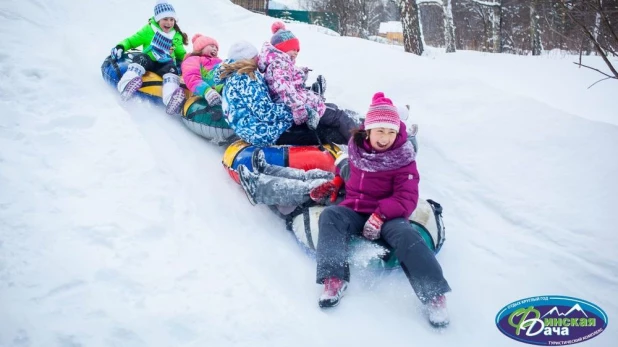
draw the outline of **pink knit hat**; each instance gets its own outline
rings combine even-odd
[[[211,45],[215,45],[218,49],[219,47],[218,42],[213,38],[200,34],[196,34],[192,37],[193,49],[195,52],[199,51],[201,52],[206,46]]]
[[[364,123],[365,130],[377,128],[387,128],[396,130],[398,133],[400,126],[400,118],[397,109],[389,98],[386,98],[383,92],[374,93],[371,104],[367,113]]]

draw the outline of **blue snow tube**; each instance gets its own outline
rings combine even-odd
[[[134,52],[127,52],[129,53],[124,53],[120,59],[115,60],[108,56],[104,61],[101,68],[103,79],[115,89],[123,74],[127,71],[128,65],[132,63]],[[135,96],[139,98],[153,103],[160,106],[164,107],[164,105],[161,97],[162,93],[162,77],[152,72],[147,71],[145,75],[142,77],[143,83],[141,88],[137,91]]]

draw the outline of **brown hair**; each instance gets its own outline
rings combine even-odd
[[[256,80],[255,71],[258,67],[257,62],[253,59],[245,59],[239,60],[234,62],[230,64],[222,64],[221,69],[220,78],[223,79],[236,72],[240,74],[245,74],[249,75],[252,80]]]
[[[358,147],[362,147],[363,145],[364,140],[367,139],[370,134],[371,130],[357,129],[352,132],[353,141]]]
[[[182,31],[179,27],[176,20],[174,22],[174,29],[181,34],[184,46],[188,44],[188,38],[187,34]]]

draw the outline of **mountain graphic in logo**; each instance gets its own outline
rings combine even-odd
[[[553,314],[557,315],[559,317],[567,317],[574,312],[578,313],[582,313],[580,314],[576,314],[579,319],[583,313],[583,316],[588,317],[588,316],[578,303],[576,304],[570,308],[566,313],[561,313],[559,308],[557,307],[559,306],[554,306],[552,309],[542,316],[541,315],[541,319],[547,317],[545,316],[550,316]],[[563,307],[565,306],[560,306]]]
[[[525,343],[544,346],[564,346],[587,341],[596,337],[606,329],[608,321],[607,314],[598,306],[590,302],[578,298],[556,295],[541,296],[524,298],[511,303],[502,308],[497,315],[495,321],[498,328],[504,335],[514,340]]]

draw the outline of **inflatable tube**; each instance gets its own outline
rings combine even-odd
[[[221,105],[210,106],[203,97],[192,96],[186,100],[182,112],[182,121],[185,126],[193,132],[219,145],[229,144],[232,141],[237,138],[225,119]]]
[[[331,172],[335,172],[335,167],[334,163],[336,155],[340,151],[339,147],[335,145],[327,144],[322,149],[318,146],[274,146],[262,147],[266,160],[269,164],[306,170],[314,169],[316,168]],[[256,147],[251,145],[246,142],[240,140],[231,144],[226,150],[223,157],[223,164],[234,181],[239,182],[237,171],[238,166],[242,164],[246,166],[249,170],[252,170],[251,156]]]
[[[429,248],[436,254],[440,251],[445,240],[445,230],[442,219],[442,209],[441,205],[432,200],[419,199],[417,207],[409,219],[414,230],[419,233]],[[398,268],[400,265],[392,250],[384,241],[380,240],[373,242],[359,237],[353,239],[350,245],[352,249],[350,263],[359,264],[363,266],[388,269]],[[318,241],[319,233],[318,223],[320,214],[327,207],[315,205],[298,209],[286,217],[287,228],[292,232],[300,243],[310,252],[314,252]]]
[[[220,105],[213,106],[209,106],[203,98],[193,96],[181,80],[181,85],[184,89],[187,100],[182,108],[182,122],[193,132],[203,137],[220,145],[229,143],[235,139],[234,133],[225,119],[222,109]],[[112,60],[110,56],[105,59],[101,67],[102,75],[105,81],[115,88],[120,80],[121,76],[126,72],[128,65],[132,62],[134,51],[130,51],[117,60]],[[143,85],[137,92],[136,97],[153,103],[159,106],[164,107],[162,99],[162,77],[152,72],[148,72],[142,77]]]
[[[334,160],[340,147],[333,145],[325,145],[323,150],[316,146],[278,146],[262,147],[266,160],[269,164],[306,170],[317,168],[327,171],[335,172]],[[437,254],[440,250],[445,240],[445,230],[442,219],[442,208],[439,204],[432,200],[419,199],[416,209],[409,219],[413,229],[419,233],[429,248]],[[274,207],[273,212],[286,220],[287,229],[293,233],[300,244],[310,253],[315,251],[319,234],[318,224],[319,216],[326,206],[314,205],[310,206],[300,206],[288,215],[283,215]],[[391,269],[399,267],[399,262],[390,248],[383,240],[371,241],[359,237],[352,240],[350,245],[352,250],[350,262],[363,266],[375,268]],[[237,167],[242,164],[252,170],[251,156],[256,147],[240,140],[231,144],[224,153],[223,164],[234,181],[239,182]]]
[[[114,60],[109,57],[105,59],[101,67],[103,79],[109,84],[115,88],[123,75],[126,71],[128,66],[132,61],[134,51],[133,52],[124,53],[120,59]],[[136,97],[153,103],[159,106],[164,107],[162,99],[162,77],[150,71],[147,71],[142,78],[143,83],[141,88],[136,93]],[[191,94],[191,92],[185,88],[185,94],[188,98]],[[181,86],[185,87],[183,83]]]

